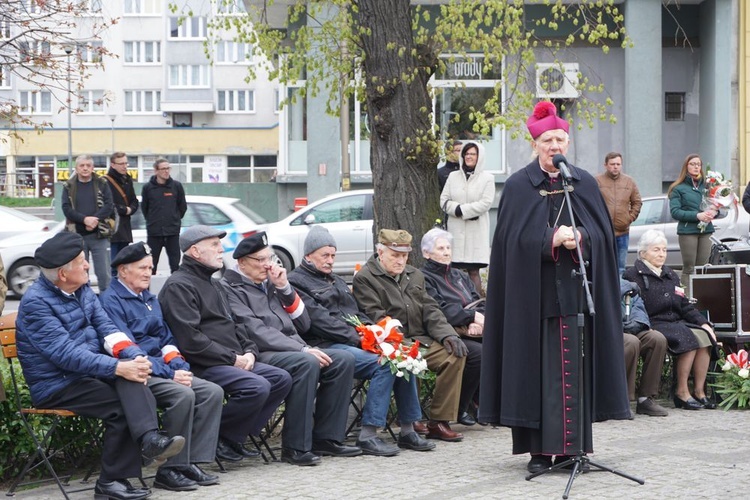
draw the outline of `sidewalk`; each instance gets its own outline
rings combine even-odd
[[[435,451],[423,453],[404,450],[397,457],[324,458],[321,466],[305,468],[281,463],[264,464],[260,459],[229,466],[229,473],[220,475],[222,484],[182,493],[153,489],[152,499],[182,499],[186,500],[263,498],[286,499],[370,499],[376,497],[414,499],[538,499],[561,498],[569,476],[566,472],[546,474],[531,481],[525,481],[527,455],[512,456],[510,429],[456,425],[455,429],[465,433],[462,443],[438,443]],[[671,414],[665,418],[636,415],[633,421],[612,421],[594,424],[594,454],[589,456],[592,460],[645,480],[644,486],[610,473],[599,471],[582,474],[575,479],[570,494],[570,499],[669,499],[680,498],[713,499],[736,495],[746,496],[750,465],[747,443],[747,430],[750,426],[750,411],[699,410],[689,411],[673,409],[671,404],[665,404]],[[46,486],[18,494],[15,498],[42,500],[62,498],[56,486]],[[71,495],[73,499],[93,498],[93,490]],[[154,474],[153,469],[146,469],[145,474]],[[214,465],[205,468],[215,472]]]

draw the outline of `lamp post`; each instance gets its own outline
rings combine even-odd
[[[67,81],[68,87],[67,122],[68,144],[68,166],[69,176],[72,172],[73,165],[72,162],[72,110],[71,112],[72,101],[71,66],[70,57],[73,51],[73,46],[70,44],[65,44],[64,49],[67,56]]]

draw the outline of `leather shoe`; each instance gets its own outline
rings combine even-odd
[[[357,456],[363,453],[362,449],[357,446],[351,446],[343,444],[333,440],[313,440],[312,451],[315,455],[323,456],[348,457]]]
[[[261,456],[261,452],[256,449],[249,449],[245,447],[243,443],[225,440],[229,447],[236,453],[242,456],[248,458],[257,458]]]
[[[462,440],[464,436],[463,435],[452,430],[447,422],[443,421],[429,421],[427,425],[428,432],[426,436],[429,439],[437,439],[449,442],[457,442]]]
[[[95,494],[95,500],[139,500],[147,498],[151,492],[133,488],[130,484],[125,481],[118,480],[114,480],[110,482],[104,482],[98,479],[94,488]]]
[[[364,455],[383,456],[394,456],[400,453],[399,447],[385,442],[379,437],[376,436],[365,440],[357,440],[356,445],[361,448]]]
[[[701,404],[702,404],[705,409],[716,409],[717,407],[716,403],[713,402],[706,397],[705,396],[696,400]]]
[[[190,491],[198,489],[198,483],[188,478],[175,468],[168,468],[162,467],[157,470],[154,483],[154,487],[172,491]]]
[[[222,460],[233,462],[238,462],[243,460],[244,456],[235,451],[229,441],[224,439],[220,437],[217,444],[216,453],[216,457]]]
[[[649,397],[642,402],[638,402],[636,406],[636,413],[651,416],[662,416],[660,417],[668,416],[668,411],[657,403],[651,398]]]
[[[427,425],[422,421],[417,421],[413,422],[413,429],[417,434],[426,435],[428,432]]]
[[[531,455],[531,458],[527,465],[528,472],[533,473],[539,472],[543,470],[547,469],[553,465],[552,461],[552,457],[543,455]]]
[[[152,431],[145,434],[141,440],[141,452],[143,459],[144,465],[148,466],[153,463],[162,464],[169,458],[179,453],[182,449],[185,443],[185,439],[181,436],[175,436],[171,438],[160,434],[156,431]]]
[[[420,436],[416,432],[412,432],[405,435],[400,435],[398,439],[398,447],[409,449],[416,451],[431,451],[436,447],[435,443],[430,442]]]
[[[143,486],[135,487],[132,485],[128,479],[119,479],[118,482],[125,484],[129,491],[138,491],[143,493],[144,494],[149,494],[151,493],[151,489],[147,486],[144,484]]]
[[[696,400],[690,396],[687,400],[681,400],[676,394],[673,399],[675,408],[681,408],[687,410],[698,410],[703,408],[703,405]]]
[[[192,464],[189,466],[177,469],[186,477],[194,481],[201,486],[205,486],[214,485],[219,483],[219,476],[207,473],[200,468],[197,464]]]
[[[320,464],[322,459],[317,455],[311,452],[306,452],[283,447],[281,455],[281,460],[294,465],[303,466],[314,466]]]
[[[459,414],[457,421],[459,423],[466,426],[472,426],[476,424],[477,422],[475,418],[470,414],[469,413],[464,411]]]

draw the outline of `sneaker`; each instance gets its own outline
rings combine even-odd
[[[638,402],[636,406],[636,413],[651,416],[655,416],[664,417],[668,415],[668,411],[663,407],[656,403],[653,399],[649,397],[642,402]]]

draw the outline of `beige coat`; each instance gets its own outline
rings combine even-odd
[[[440,205],[448,215],[447,228],[454,238],[453,245],[452,262],[459,263],[488,264],[490,255],[490,227],[489,212],[495,197],[495,184],[493,175],[484,171],[484,162],[485,150],[481,144],[472,143],[478,145],[478,156],[477,165],[473,174],[467,179],[463,168],[453,172],[449,176],[440,198]],[[462,212],[461,217],[456,217],[455,212],[459,204]]]

